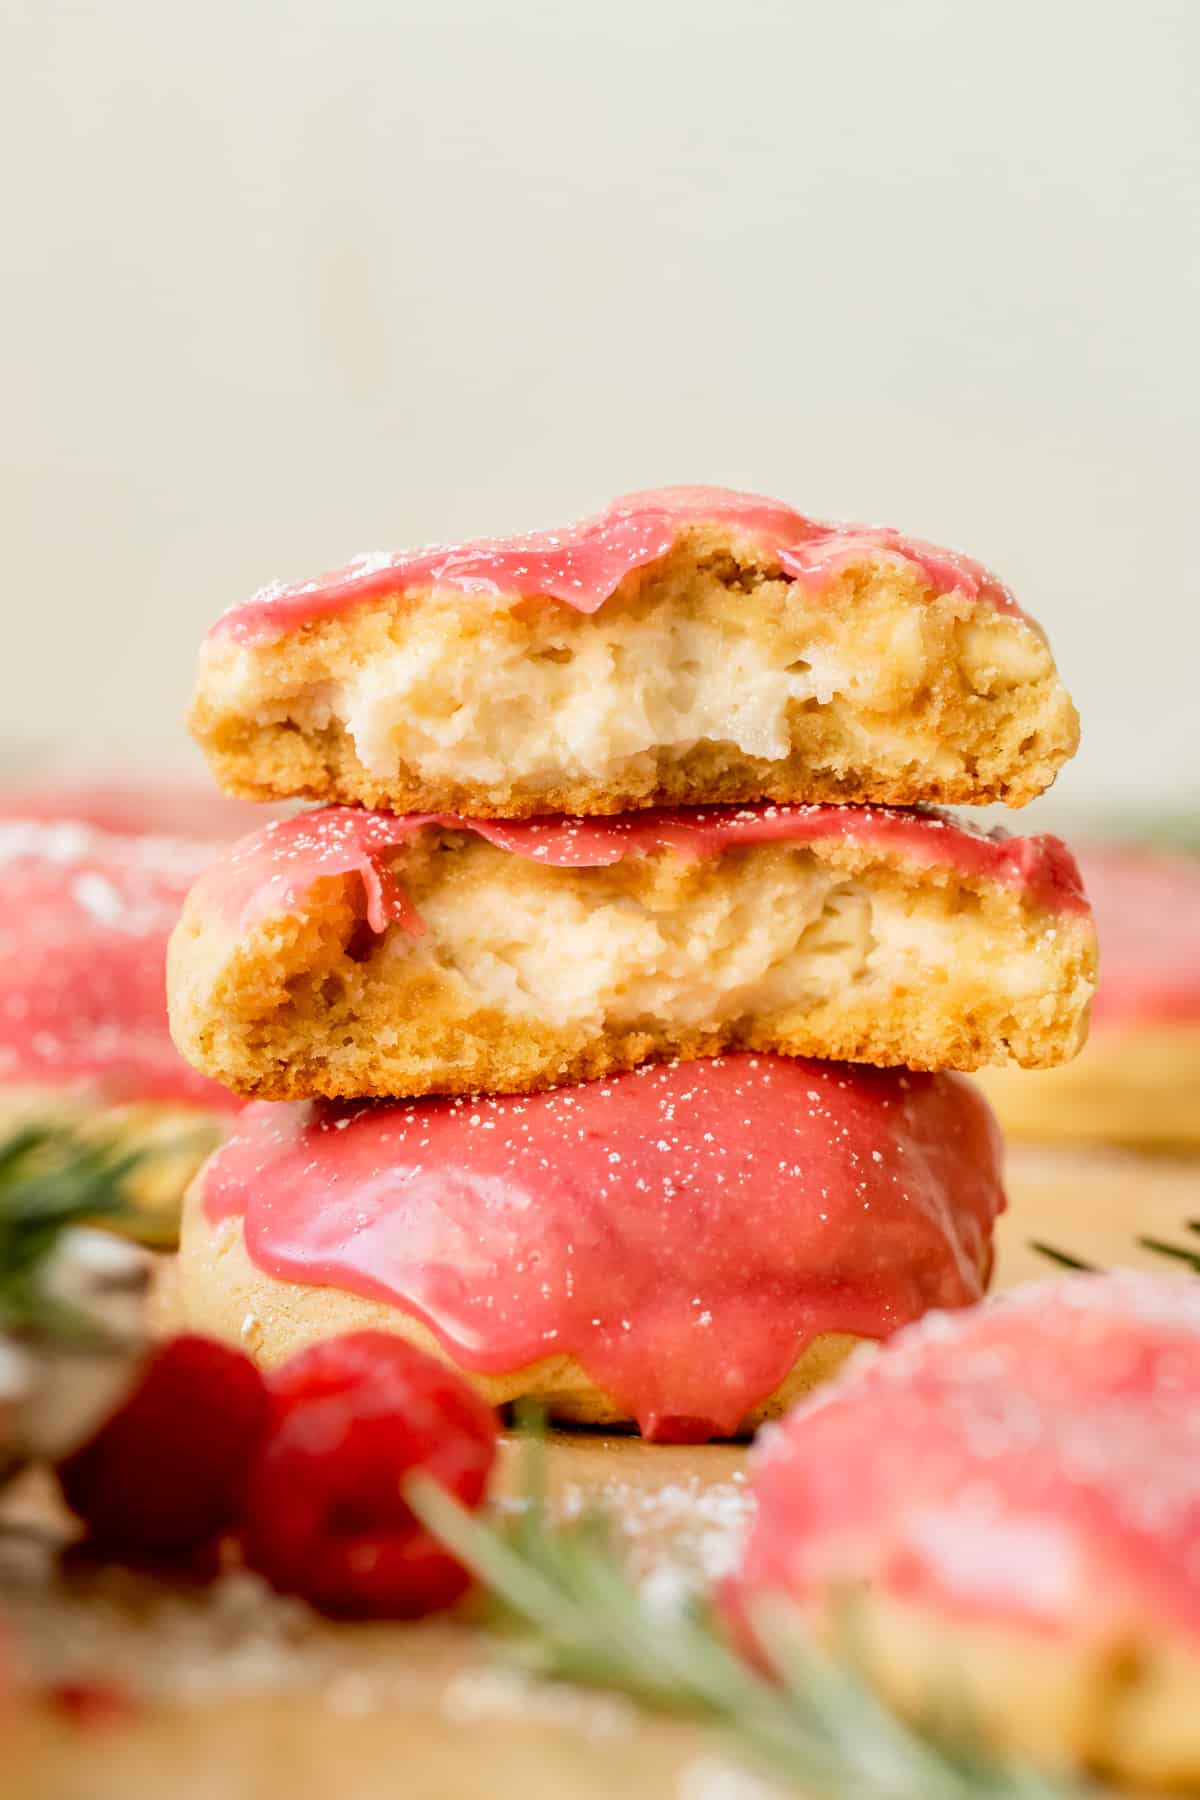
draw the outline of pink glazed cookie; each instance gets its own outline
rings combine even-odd
[[[253,1104],[196,1181],[189,1198],[180,1263],[180,1295],[190,1326],[246,1345],[267,1365],[320,1338],[363,1327],[397,1332],[457,1366],[496,1405],[531,1395],[562,1420],[637,1425],[649,1439],[693,1442],[746,1429],[825,1377],[859,1340],[884,1338],[931,1307],[958,1308],[980,1299],[992,1268],[992,1223],[1003,1206],[999,1137],[986,1103],[965,1079],[742,1054],[719,1059],[656,1065],[603,1081],[515,1098],[431,1099],[395,1105]]]
[[[367,557],[312,581],[269,587],[219,618],[202,650],[190,724],[226,791],[251,798],[307,797],[393,809],[509,818],[561,811],[592,816],[657,805],[755,801],[885,803],[1027,801],[1046,788],[1077,745],[1078,721],[1043,634],[998,580],[974,560],[883,528],[812,521],[780,502],[717,488],[683,487],[626,495],[598,515],[554,532]]]
[[[917,1715],[948,1705],[989,1735],[1041,1757],[1095,1765],[1142,1789],[1195,1784],[1200,1775],[1200,1282],[1125,1272],[1032,1284],[966,1313],[932,1315],[799,1407],[760,1441],[753,1455],[754,1523],[728,1598],[735,1615],[767,1653],[799,1617],[823,1631],[853,1630],[854,1655],[896,1703]]]

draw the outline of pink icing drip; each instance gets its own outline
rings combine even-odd
[[[512,853],[553,866],[577,868],[609,866],[629,855],[647,855],[666,847],[686,857],[716,856],[729,849],[776,841],[809,842],[840,838],[895,852],[922,866],[949,866],[967,875],[1016,885],[1047,908],[1066,913],[1087,913],[1075,860],[1061,840],[1049,836],[1026,839],[970,831],[944,815],[884,808],[764,805],[647,811],[605,819],[543,818],[515,821],[463,819],[450,815],[395,815],[334,806],[278,821],[230,848],[198,885],[197,898],[243,930],[262,918],[297,911],[314,881],[358,873],[366,890],[368,923],[380,933],[393,921],[412,931],[422,929],[390,861],[407,840],[427,826],[469,831]]]
[[[388,595],[429,588],[469,595],[553,598],[587,614],[596,611],[629,573],[667,555],[682,529],[708,523],[724,523],[776,560],[785,574],[816,591],[848,564],[883,558],[916,567],[934,591],[986,602],[1001,611],[1020,613],[1009,590],[975,560],[884,527],[812,520],[777,501],[730,490],[700,486],[649,490],[616,499],[606,511],[559,530],[396,553],[374,553],[306,583],[271,585],[221,616],[213,630],[246,643],[265,643],[310,621]]]
[[[0,1085],[61,1086],[94,1082],[111,1101],[162,1100],[221,1110],[234,1110],[240,1103],[222,1087],[193,1071],[175,1049],[168,1031],[165,991],[165,949],[189,886],[211,854],[211,848],[159,839],[113,836],[73,822],[50,824],[0,819]]]
[[[908,1599],[971,1616],[1011,1619],[1044,1631],[1118,1636],[1133,1623],[1145,1636],[1164,1618],[1200,1633],[1200,1283],[1124,1272],[1038,1284],[967,1315],[930,1321],[899,1338],[885,1353],[798,1409],[761,1444],[754,1473],[757,1516],[731,1596],[739,1612],[764,1593],[788,1593],[803,1602],[820,1591],[865,1578]]]
[[[1093,1009],[1093,1029],[1118,1028],[1124,1025],[1200,1022],[1200,860],[1124,849],[1095,849],[1081,851],[1080,862],[1094,909],[1101,950],[1101,979]]]
[[[422,1101],[382,1106],[254,1103],[241,1115],[235,1134],[206,1168],[204,1198],[210,1221],[241,1215],[252,1262],[278,1279],[340,1288],[397,1306],[426,1323],[458,1363],[479,1373],[503,1374],[558,1353],[575,1356],[592,1378],[625,1402],[648,1437],[693,1441],[728,1432],[779,1383],[804,1346],[825,1331],[883,1337],[932,1306],[960,1307],[980,1297],[991,1265],[991,1224],[1002,1207],[998,1131],[981,1095],[961,1078],[846,1068],[835,1064],[739,1055],[708,1062],[651,1067],[611,1080],[519,1098]]]

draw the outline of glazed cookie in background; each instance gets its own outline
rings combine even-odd
[[[777,501],[700,486],[627,495],[598,516],[554,532],[358,559],[345,570],[292,586],[273,585],[219,619],[203,648],[190,726],[226,792],[256,799],[304,797],[383,808],[509,817],[548,813],[609,814],[652,805],[752,801],[1025,803],[1047,787],[1078,744],[1078,720],[1043,635],[996,578],[972,560],[883,528],[813,522]]]
[[[630,815],[616,820],[473,821],[328,809],[282,821],[231,848],[194,888],[168,954],[171,1013],[176,1042],[197,1067],[245,1095],[273,1099],[520,1091],[612,1073],[659,1055],[707,1056],[733,1046],[894,1066],[969,1068],[1006,1057],[1034,1066],[1069,1058],[1083,1041],[1094,974],[1094,933],[1073,860],[1059,840],[985,837],[938,816],[859,808],[761,806]]]
[[[20,780],[0,781],[0,819],[44,821],[71,820],[119,835],[144,835],[218,842],[237,838],[279,813],[279,808],[265,808],[237,800],[182,777],[149,777],[115,774],[94,778],[60,772],[50,775],[34,774]]]
[[[961,1307],[980,1299],[992,1268],[992,1223],[1002,1208],[998,1134],[987,1104],[965,1079],[744,1055],[687,1064],[654,1065],[614,1079],[517,1098],[436,1099],[394,1105],[254,1104],[198,1177],[187,1202],[179,1269],[181,1305],[190,1327],[242,1344],[267,1365],[320,1338],[365,1327],[393,1330],[458,1367],[492,1403],[535,1397],[560,1421],[638,1425],[647,1438],[689,1442],[732,1433],[776,1412],[834,1369],[858,1340],[883,1338],[932,1307]]]
[[[993,1738],[1048,1760],[1086,1762],[1142,1789],[1200,1781],[1200,1284],[1189,1278],[1122,1273],[1031,1284],[982,1307],[919,1324],[796,1410],[755,1449],[752,1466],[756,1511],[730,1604],[763,1645],[786,1633],[790,1608],[830,1630],[852,1618],[854,1656],[893,1701],[919,1717],[947,1707]]]
[[[1101,958],[1100,978],[1087,1046],[1075,1064],[1030,1078],[1009,1069],[989,1073],[986,1086],[1006,1130],[1015,1138],[1054,1143],[1113,1143],[1149,1149],[1200,1151],[1200,858],[1133,849],[1091,847],[1078,854],[1087,893],[1094,906]]]
[[[0,819],[0,1134],[34,1120],[94,1129],[155,1154],[133,1182],[142,1210],[134,1228],[153,1241],[173,1241],[182,1191],[201,1160],[218,1142],[239,1102],[229,1092],[192,1070],[172,1045],[165,1012],[166,941],[190,885],[212,854],[211,846],[106,833],[77,823]]]

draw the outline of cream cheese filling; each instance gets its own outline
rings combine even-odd
[[[763,1016],[812,1007],[837,997],[884,1005],[898,993],[938,987],[942,1004],[954,1004],[956,987],[968,1007],[987,965],[989,983],[1025,1015],[1040,1004],[1053,1007],[1060,980],[1052,932],[1006,943],[998,955],[994,930],[969,903],[947,916],[949,901],[936,890],[918,899],[911,891],[848,877],[802,855],[746,855],[736,869],[670,906],[656,906],[630,894],[602,894],[587,872],[550,869],[510,859],[503,886],[483,880],[436,883],[419,899],[424,935],[393,934],[384,956],[403,961],[414,974],[436,970],[458,990],[464,1014],[482,1007],[572,1031],[628,1028],[651,1019],[698,1031],[752,1014]]]
[[[748,755],[776,761],[789,755],[789,703],[813,699],[825,705],[846,686],[846,675],[832,659],[780,667],[750,633],[733,636],[713,622],[675,617],[665,608],[660,618],[614,620],[608,627],[577,635],[572,645],[530,653],[503,639],[465,685],[457,644],[431,635],[372,662],[334,687],[326,701],[331,715],[345,724],[363,767],[379,778],[394,775],[402,763],[425,778],[477,783],[604,777],[653,752],[684,754],[701,741],[732,743]]]

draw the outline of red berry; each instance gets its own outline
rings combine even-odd
[[[126,1689],[115,1683],[99,1681],[58,1682],[45,1690],[45,1698],[54,1711],[81,1729],[95,1729],[128,1723],[137,1716],[137,1707]]]
[[[64,1499],[87,1526],[92,1539],[107,1550],[175,1557],[204,1545],[240,1521],[249,1469],[270,1417],[270,1403],[262,1377],[245,1356],[214,1341],[196,1336],[179,1336],[155,1351],[133,1392],[92,1438],[58,1465]]]
[[[246,1561],[280,1590],[302,1596],[318,1609],[336,1617],[416,1617],[452,1605],[469,1586],[469,1575],[419,1523],[403,1496],[404,1479],[419,1467],[470,1508],[484,1496],[495,1453],[497,1430],[494,1413],[454,1371],[390,1333],[366,1331],[322,1342],[290,1359],[270,1379],[275,1404],[272,1427],[255,1464],[248,1489],[244,1535]]]

